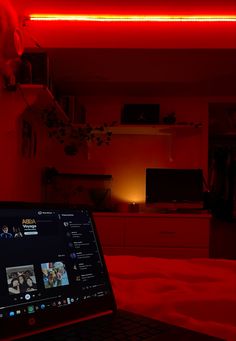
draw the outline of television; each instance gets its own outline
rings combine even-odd
[[[159,104],[125,104],[123,108],[122,114],[121,117],[121,124],[135,124],[133,125],[139,124],[143,125],[142,124],[146,125],[150,124],[152,125],[159,124],[160,106]]]
[[[191,204],[197,208],[197,205],[201,205],[203,202],[203,173],[201,169],[176,169],[154,168],[146,168],[146,204],[157,203],[161,204],[165,203],[180,204]]]

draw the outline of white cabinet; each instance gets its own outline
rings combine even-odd
[[[105,254],[113,254],[111,255],[125,254],[141,256],[149,256],[174,258],[209,257],[209,241],[211,216],[208,214],[169,214],[121,213],[95,213],[94,216],[98,231]]]

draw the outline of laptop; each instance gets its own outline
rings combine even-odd
[[[131,313],[118,310],[116,304],[104,258],[93,218],[89,209],[85,207],[75,207],[19,203],[1,203],[0,208],[0,322],[0,340],[72,340],[122,340],[215,340],[219,339],[181,328]]]

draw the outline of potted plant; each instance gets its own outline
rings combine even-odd
[[[116,122],[113,122],[109,125],[106,123],[96,126],[94,126],[88,123],[81,125],[77,125],[73,124],[70,120],[62,119],[59,117],[57,109],[53,105],[51,108],[47,108],[42,112],[42,116],[43,122],[47,128],[49,137],[57,139],[59,143],[64,145],[64,150],[67,155],[76,155],[78,151],[84,144],[88,142],[92,142],[99,146],[105,145],[109,145],[112,135],[110,128],[116,124]]]

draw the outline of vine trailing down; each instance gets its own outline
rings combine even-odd
[[[91,142],[96,144],[97,146],[108,145],[111,143],[112,132],[110,128],[116,124],[114,121],[110,124],[104,123],[98,126],[94,126],[88,123],[81,125],[76,125],[72,123],[69,119],[67,120],[59,118],[57,111],[55,107],[51,107],[51,108],[44,110],[42,114],[42,119],[48,130],[48,136],[51,138],[55,138],[59,143],[64,145],[64,150],[67,155],[76,155],[81,147],[87,142]]]

